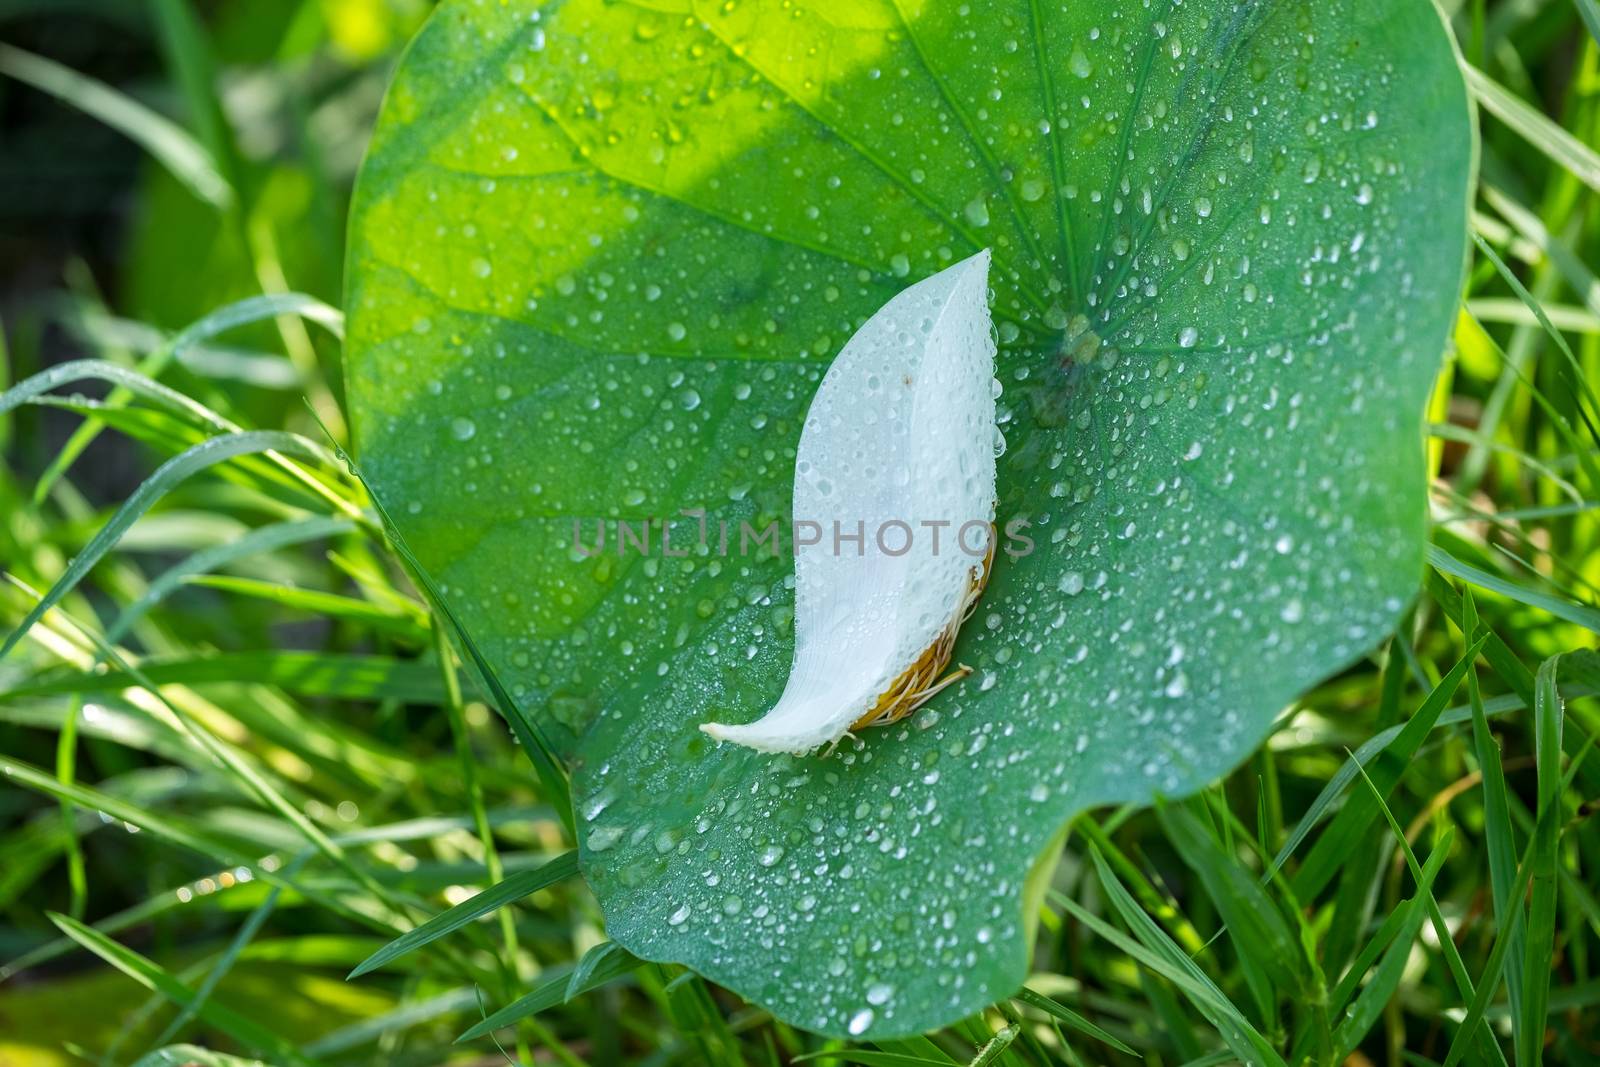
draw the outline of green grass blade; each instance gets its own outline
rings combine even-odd
[[[1306,961],[1282,914],[1235,856],[1225,853],[1214,837],[1192,813],[1176,805],[1158,805],[1157,814],[1168,838],[1185,864],[1196,873],[1221,917],[1236,951],[1266,975],[1279,991],[1305,991],[1308,981]]]
[[[493,886],[435,916],[377,951],[350,972],[349,978],[354,979],[447,935],[475,920],[513,902],[571,877],[577,873],[577,854],[568,852],[536,869],[515,873]]]
[[[0,394],[0,416],[54,389],[80,381],[97,379],[127,390],[168,411],[196,422],[215,432],[231,433],[239,431],[240,427],[199,402],[138,372],[101,360],[73,360],[50,367],[19,382]]]
[[[344,316],[342,312],[323,301],[304,293],[286,292],[254,295],[215,309],[174,335],[169,345],[172,359],[179,359],[191,348],[237,327],[273,319],[286,315],[292,315],[321,326],[336,338],[342,340],[344,336]]]
[[[1562,785],[1561,741],[1564,712],[1557,684],[1558,655],[1543,662],[1536,675],[1534,722],[1538,804],[1536,828],[1530,845],[1531,891],[1526,928],[1520,1021],[1516,1036],[1518,1067],[1532,1067],[1541,1061],[1546,1026],[1554,939]]]
[[[256,296],[218,308],[167,340],[140,362],[137,372],[155,379],[174,361],[181,361],[192,348],[230,329],[283,315],[296,315],[321,325],[339,338],[343,338],[343,315],[323,302],[304,294],[287,293]],[[104,424],[103,417],[92,416],[79,426],[57,452],[36,483],[33,496],[36,503],[45,499],[52,485],[97,437]],[[122,406],[132,394],[119,386],[104,402],[111,407]]]
[[[331,540],[355,532],[357,528],[351,520],[319,516],[313,516],[254,528],[235,540],[201,550],[182,560],[153,579],[137,599],[124,606],[105,632],[108,644],[117,645],[139,619],[192,577],[210,572],[244,558],[318,540]]]
[[[1289,881],[1297,899],[1313,899],[1338,871],[1377,816],[1378,809],[1372,798],[1357,792],[1332,821],[1310,850],[1300,868]],[[1465,676],[1472,660],[1478,652],[1481,639],[1452,668],[1402,728],[1392,742],[1380,749],[1373,761],[1371,774],[1386,797],[1397,783],[1425,738],[1432,730]]]
[[[1220,1067],[1234,1062],[1232,1054],[1227,1051],[1220,1051],[1186,1061],[1180,1067]]]
[[[1480,323],[1492,323],[1519,326],[1543,326],[1538,313],[1534,312],[1523,299],[1500,297],[1476,297],[1468,300],[1466,306],[1470,315]],[[1600,334],[1600,316],[1588,308],[1570,304],[1545,302],[1539,302],[1539,310],[1552,327],[1559,331],[1593,335]]]
[[[1341,1063],[1353,1052],[1392,999],[1402,977],[1421,923],[1428,917],[1427,903],[1431,901],[1432,886],[1451,849],[1453,834],[1447,830],[1436,844],[1420,874],[1414,895],[1391,914],[1334,991],[1330,999],[1331,1014],[1342,1019],[1334,1034],[1333,1060]],[[1374,962],[1378,962],[1377,970],[1352,1004],[1346,1008],[1362,977]]]
[[[1436,544],[1431,544],[1426,548],[1428,564],[1438,570],[1483,589],[1500,594],[1523,604],[1538,608],[1566,621],[1600,634],[1600,610],[1533,590],[1458,560]]]
[[[1009,1024],[996,1033],[980,1050],[970,1062],[969,1067],[989,1067],[999,1061],[1009,1047],[1013,1043],[1020,1032],[1020,1028],[1014,1024]]]
[[[487,1017],[457,1038],[457,1043],[477,1038],[570,1000],[573,994],[587,992],[609,983],[641,965],[642,961],[623,950],[607,954],[592,971],[581,988],[574,991],[569,988],[569,977],[565,973],[552,977],[530,993]]]
[[[1344,1062],[1377,1020],[1399,986],[1415,938],[1426,914],[1414,901],[1393,942],[1385,952],[1371,979],[1345,1014],[1334,1033],[1334,1062]]]
[[[1407,945],[1414,939],[1417,927],[1424,915],[1424,900],[1449,854],[1450,838],[1449,834],[1433,849],[1425,866],[1416,893],[1388,915],[1331,992],[1329,998],[1330,1015],[1339,1016],[1360,985],[1360,980],[1383,953],[1399,938]]]
[[[298,435],[281,431],[248,431],[212,438],[167,461],[135,489],[130,497],[72,561],[62,575],[0,647],[0,660],[9,654],[28,631],[39,619],[74,588],[115,544],[131,525],[178,483],[207,468],[243,456],[272,451],[282,454],[293,454],[320,461],[326,456],[323,450]]]
[[[1591,37],[1596,43],[1600,45],[1600,0],[1574,0],[1575,5]]]
[[[1518,907],[1512,910],[1508,925],[1501,928],[1462,1022],[1444,1060],[1444,1067],[1451,1067],[1460,1062],[1466,1051],[1466,1044],[1477,1030],[1486,1013],[1490,997],[1499,983],[1513,939],[1524,924],[1524,908]],[[1527,894],[1534,875],[1534,855],[1540,834],[1549,832],[1547,824],[1556,825],[1559,833],[1559,808],[1552,806],[1542,811],[1520,862],[1509,897],[1515,901],[1522,901]],[[1574,757],[1559,786],[1563,792],[1570,786],[1593,747],[1595,739],[1591,736]]]
[[[303,811],[284,796],[282,790],[234,746],[218,737],[209,727],[168,699],[158,686],[141,671],[127,662],[94,631],[80,626],[79,631],[94,644],[100,657],[121,669],[140,687],[156,698],[171,715],[188,739],[214,760],[249,794],[295,829],[310,845],[349,875],[353,882],[369,892],[373,898],[400,913],[402,909],[393,895],[364,868],[352,862],[341,845],[333,840]]]
[[[1328,813],[1332,811],[1351,783],[1360,775],[1362,767],[1371,761],[1400,735],[1404,725],[1397,725],[1374,735],[1356,749],[1324,786],[1279,851],[1260,880],[1263,885],[1269,882]],[[1489,714],[1502,715],[1524,708],[1524,704],[1515,696],[1501,696],[1485,702],[1485,707]],[[1440,715],[1435,730],[1469,721],[1470,709],[1465,706],[1451,709]]]
[[[298,695],[368,701],[391,700],[434,704],[444,697],[437,670],[426,663],[383,656],[291,651],[251,651],[210,655],[201,654],[142,662],[139,672],[155,686],[218,684],[246,682],[273,686]],[[127,670],[70,670],[49,672],[32,681],[14,686],[9,693],[15,698],[79,692],[101,692],[125,689],[140,684]]]
[[[255,938],[277,906],[282,893],[282,886],[271,886],[264,899],[250,914],[231,939],[226,949],[194,992],[194,996],[165,1027],[155,1043],[164,1044],[174,1039],[188,1022],[204,1010],[216,988]],[[308,852],[296,859],[285,872],[285,876],[291,878],[298,874],[310,857]]]
[[[180,1007],[196,1003],[196,995],[189,987],[154,962],[67,916],[52,913],[48,916],[62,932],[121,972]],[[302,1067],[310,1067],[316,1062],[303,1054],[291,1043],[251,1019],[213,1002],[199,1005],[198,1014],[203,1020],[242,1044],[268,1055],[274,1062]]]
[[[1483,635],[1484,641],[1481,653],[1500,679],[1516,693],[1524,707],[1532,707],[1534,679],[1532,674],[1516,655],[1497,634],[1490,630]],[[1428,594],[1451,621],[1460,627],[1463,619],[1464,604],[1463,597],[1438,571],[1428,567],[1424,575],[1424,584]]]
[[[134,440],[146,443],[164,452],[177,453],[212,436],[205,430],[164,410],[144,406],[116,407],[105,401],[83,398],[49,395],[35,398],[33,404],[80,415],[84,420],[77,429],[93,424],[96,429],[111,428]],[[44,501],[50,488],[46,478],[58,478],[66,470],[52,462],[37,484],[45,486],[45,492],[35,492],[33,502],[36,506]]]
[[[1475,999],[1476,991],[1461,959],[1451,931],[1434,896],[1423,865],[1419,863],[1397,819],[1372,780],[1363,769],[1361,775],[1364,787],[1382,812],[1395,841],[1403,856],[1426,909],[1448,968],[1462,998],[1469,1003]],[[1505,1057],[1486,1029],[1471,1037],[1479,1043],[1480,1059],[1504,1067]],[[1454,835],[1447,830],[1436,844],[1436,851],[1446,853]]]
[[[1591,484],[1600,485],[1600,461],[1591,442],[1600,441],[1600,433],[1585,406],[1575,401],[1574,406],[1589,433],[1589,442],[1580,438],[1564,411],[1553,402],[1529,375],[1526,368],[1532,359],[1532,343],[1526,340],[1527,333],[1519,333],[1513,339],[1523,341],[1518,359],[1506,354],[1477,321],[1473,320],[1489,348],[1494,352],[1504,368],[1503,376],[1504,390],[1496,395],[1509,397],[1512,387],[1520,382],[1529,397],[1545,414],[1570,453],[1570,457],[1588,476]],[[1486,440],[1494,438],[1495,428],[1480,422],[1479,430]],[[1560,348],[1570,357],[1570,349],[1557,333]],[[1569,391],[1577,387],[1570,379],[1559,384]],[[1587,376],[1580,370],[1576,372],[1580,379]],[[1537,303],[1536,298],[1529,297],[1530,303]]]
[[[1479,249],[1489,260],[1506,283],[1513,291],[1565,357],[1570,373],[1566,385],[1587,400],[1591,408],[1600,409],[1600,404],[1591,388],[1583,367],[1573,352],[1564,335],[1555,327],[1538,299],[1533,296],[1489,244],[1474,233],[1473,238]],[[1592,439],[1599,439],[1595,427],[1584,404],[1575,401],[1574,406],[1590,433]]]
[[[1485,1013],[1492,990],[1498,987],[1513,938],[1523,928],[1523,909],[1517,908],[1511,913],[1509,924],[1498,929],[1494,946],[1479,976],[1475,995],[1470,1003],[1443,1062],[1444,1067],[1454,1067],[1464,1056],[1470,1041],[1474,1040]],[[1532,869],[1525,856],[1514,885],[1514,892],[1519,897],[1528,891]]]
[[[340,1029],[326,1034],[303,1046],[303,1051],[308,1055],[329,1056],[369,1044],[389,1034],[398,1033],[424,1023],[470,1010],[478,1003],[474,989],[461,987],[416,1001],[404,1002],[392,1010],[362,1019]]]
[[[1326,974],[1336,975],[1348,964],[1371,920],[1381,885],[1381,865],[1388,854],[1381,845],[1378,828],[1372,828],[1365,834],[1347,863],[1342,866],[1335,892],[1332,916],[1320,946],[1320,966]],[[1376,727],[1387,728],[1400,720],[1402,699],[1408,677],[1406,668],[1408,659],[1398,643],[1405,639],[1398,635],[1391,643],[1382,671]],[[1403,624],[1398,633],[1404,634],[1411,628]]]
[[[490,885],[504,880],[504,865],[485,804],[483,788],[464,707],[464,702],[453,651],[438,615],[430,618],[434,652],[446,697],[444,704],[461,776],[479,843],[482,849],[486,876]],[[514,917],[509,910],[501,910],[498,915],[503,953],[502,968],[510,981],[520,974],[518,965],[519,945]]]
[[[568,978],[564,1002],[569,1002],[575,999],[588,989],[595,973],[601,968],[606,966],[606,962],[619,953],[626,955],[620,945],[613,941],[605,941],[591,947],[577,963]]]
[[[220,170],[237,186],[241,183],[238,152],[217,90],[214,64],[204,30],[194,11],[185,0],[153,0],[150,11],[171,72],[188,106],[190,121]]]
[[[1174,992],[1177,986],[1161,977],[1153,970],[1145,969],[1138,974],[1140,990],[1150,1007],[1151,1026],[1171,1049],[1174,1056],[1187,1059],[1202,1058],[1204,1048],[1210,1044],[1209,1037],[1204,1041],[1193,1022]],[[1227,1053],[1231,1059],[1233,1055],[1230,1049]]]
[[[0,72],[53,96],[123,134],[144,149],[198,198],[218,208],[226,208],[234,202],[234,192],[209,152],[180,126],[111,86],[48,59],[5,44],[0,44]]]
[[[394,932],[368,915],[341,907],[342,885],[327,893],[321,887],[326,881],[305,881],[260,864],[263,847],[244,853],[228,838],[211,836],[204,825],[191,826],[181,817],[165,817],[121,797],[75,785],[68,789],[39,769],[0,757],[0,775],[48,796],[70,796],[76,804],[133,825],[170,844],[193,851],[221,866],[249,866],[263,885],[250,887],[258,892],[265,887],[283,887],[332,913],[381,931],[384,938],[349,938],[347,944],[363,946],[363,952],[392,938]],[[344,848],[415,841],[471,827],[470,817],[427,817],[371,827],[339,835],[336,839]],[[173,912],[191,909],[196,887],[192,882],[180,888],[166,890],[91,925],[103,934],[112,934],[152,923]],[[0,983],[8,980],[22,971],[60,956],[77,944],[64,936],[47,942],[0,966]],[[527,821],[545,814],[535,809],[498,810],[490,816],[495,824]],[[259,943],[245,951],[251,958],[268,958]],[[250,892],[241,882],[230,893]],[[361,959],[347,951],[343,958]]]
[[[1057,894],[1052,897],[1093,931],[1173,983],[1212,1024],[1223,1039],[1245,1062],[1260,1062],[1283,1067],[1283,1060],[1236,1006],[1134,901],[1097,850],[1091,852],[1098,877],[1109,901],[1137,940],[1125,937],[1071,899]]]
[[[1078,1013],[1050,998],[1024,986],[1013,999],[1040,1010],[1065,1026],[1086,1036],[1103,1043],[1127,1055],[1136,1056],[1136,1052],[1117,1038]]]
[[[1188,918],[1168,895],[1159,890],[1116,844],[1110,835],[1116,825],[1135,810],[1130,806],[1121,809],[1107,820],[1105,827],[1093,816],[1087,813],[1078,817],[1073,825],[1094,847],[1127,884],[1141,906],[1188,952],[1197,955],[1203,950],[1205,942]]]
[[[202,404],[137,372],[100,360],[76,360],[61,364],[27,378],[0,395],[0,417],[20,405],[34,400],[53,388],[86,379],[98,379],[129,390],[176,414],[188,417],[213,430],[225,434],[240,434],[240,427]],[[285,472],[288,477],[350,518],[363,523],[367,521],[365,514],[353,503],[305,469],[286,458],[284,451],[271,451],[267,458]],[[280,433],[299,442],[293,452],[326,463],[329,454],[318,445],[299,436],[278,431],[253,431],[257,433]]]
[[[259,858],[241,852],[224,839],[210,835],[187,819],[161,814],[144,805],[124,800],[111,794],[76,783],[62,783],[53,775],[31,765],[0,754],[0,774],[5,780],[60,800],[66,800],[83,809],[102,812],[161,839],[223,865],[249,865]]]
[[[1511,910],[1517,905],[1508,897],[1516,871],[1516,847],[1511,821],[1509,795],[1498,747],[1490,730],[1474,666],[1467,678],[1469,701],[1472,710],[1473,744],[1482,782],[1485,846],[1487,851],[1493,910],[1497,927],[1506,930]],[[1478,619],[1475,603],[1469,592],[1464,599],[1462,632],[1469,640],[1477,635]],[[1508,991],[1514,1018],[1520,1018],[1522,975],[1520,967],[1508,972]],[[1518,932],[1511,950],[1513,959],[1523,959],[1522,933]]]
[[[85,861],[77,828],[78,809],[68,801],[63,800],[59,803],[66,854],[69,891],[69,915],[80,920],[86,910],[88,887]],[[82,695],[72,697],[56,744],[56,771],[58,780],[69,786],[76,778],[78,730],[84,703]]]
[[[1533,146],[1590,188],[1600,191],[1600,154],[1488,76],[1470,65],[1463,63],[1462,68],[1469,86],[1478,103],[1505,123]]]
[[[1566,243],[1551,234],[1536,214],[1496,187],[1486,184],[1480,187],[1485,200],[1524,237],[1539,247],[1592,314],[1600,316],[1600,280]],[[1595,6],[1597,0],[1579,0]],[[1519,293],[1519,303],[1525,303]]]
[[[201,342],[175,354],[173,361],[198,377],[239,384],[253,390],[298,391],[305,387],[300,372],[287,357],[258,350]],[[76,298],[54,313],[56,321],[76,340],[89,347],[131,352],[146,356],[170,348],[173,335],[144,322],[117,315]]]
[[[365,600],[319,590],[307,589],[256,579],[231,576],[198,575],[184,579],[184,584],[261,600],[323,618],[348,620],[374,629],[400,634],[416,640],[425,637],[425,621],[421,609],[408,616]]]

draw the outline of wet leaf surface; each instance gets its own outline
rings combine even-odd
[[[363,469],[514,694],[548,724],[575,763],[583,864],[616,942],[644,958],[682,961],[804,1027],[871,1038],[937,1027],[1016,990],[1027,966],[1022,890],[1030,866],[1066,818],[1089,805],[1191,791],[1240,761],[1287,700],[1374,646],[1418,586],[1424,534],[1421,410],[1451,321],[1463,264],[1471,137],[1466,97],[1445,30],[1426,1],[1013,3],[994,9],[950,3],[489,4],[459,0],[435,15],[400,68],[357,190],[349,284],[348,385]],[[870,732],[826,758],[774,757],[708,741],[699,723],[756,719],[781,691],[792,657],[791,560],[739,552],[739,525],[787,520],[800,421],[827,363],[858,325],[906,284],[990,247],[1002,431],[998,520],[1026,519],[1033,553],[1001,558],[955,656],[978,670],[900,726]],[[615,552],[615,520],[666,519],[704,507],[710,543],[696,548],[697,518],[672,522],[672,552]],[[588,559],[573,550],[575,519],[590,546],[603,519],[614,539]]]

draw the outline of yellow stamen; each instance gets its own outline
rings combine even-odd
[[[972,568],[966,595],[953,614],[948,625],[911,666],[898,677],[865,714],[851,725],[850,731],[871,727],[890,725],[907,717],[942,690],[968,676],[972,671],[971,666],[961,665],[942,678],[941,674],[949,663],[960,628],[972,614],[987,584],[994,556],[996,538],[991,534],[987,553],[981,567]]]

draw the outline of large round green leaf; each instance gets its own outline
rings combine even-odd
[[[357,191],[350,270],[349,386],[362,461],[417,551],[506,682],[575,761],[583,867],[618,942],[647,958],[682,961],[809,1029],[875,1037],[940,1026],[1016,989],[1028,959],[1023,893],[1030,867],[1069,816],[1088,805],[1191,791],[1239,762],[1287,700],[1375,645],[1418,583],[1424,522],[1421,413],[1458,296],[1472,155],[1469,109],[1450,40],[1428,0],[1017,0],[1005,4],[856,0],[457,2],[432,18],[397,75]],[[777,758],[709,742],[697,725],[758,717],[782,688],[792,650],[790,560],[739,550],[738,527],[787,517],[800,421],[825,367],[852,331],[896,291],[982,247],[992,248],[1003,431],[999,519],[1026,518],[1036,551],[1001,560],[955,657],[977,671],[901,726],[871,732],[828,757]],[[665,520],[694,507],[706,510],[709,541],[683,558],[652,552],[576,553],[573,520],[592,546],[598,519]],[[672,552],[695,539],[696,519],[678,519]]]

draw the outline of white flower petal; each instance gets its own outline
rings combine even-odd
[[[702,725],[710,736],[764,751],[804,753],[843,737],[915,665],[920,676],[943,669],[954,634],[981,588],[995,500],[995,349],[987,303],[987,250],[911,286],[891,299],[849,340],[826,374],[809,410],[798,449],[794,496],[795,534],[819,523],[821,543],[800,549],[796,558],[795,651],[790,677],[779,702],[755,723]],[[926,678],[909,689],[924,692]]]

